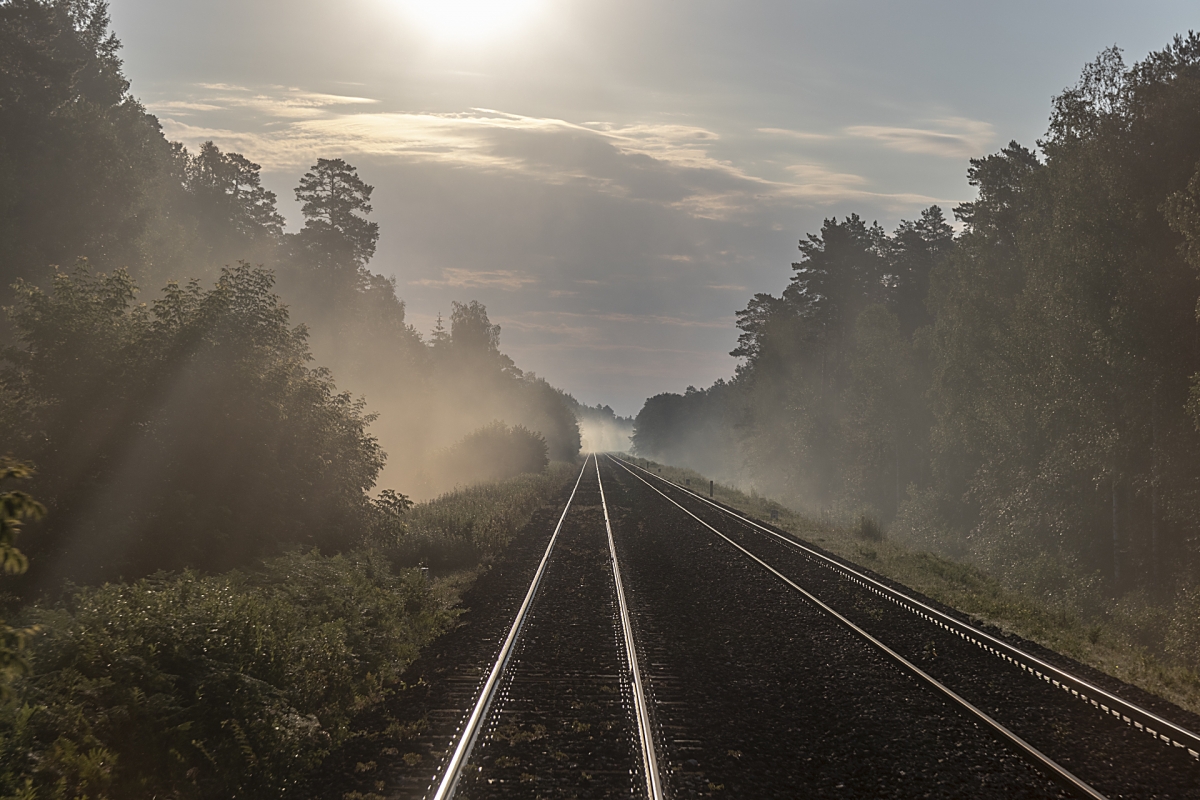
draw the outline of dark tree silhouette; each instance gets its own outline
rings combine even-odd
[[[364,267],[374,254],[379,234],[378,223],[365,219],[373,211],[369,201],[374,188],[359,179],[356,168],[341,159],[318,159],[317,163],[304,175],[295,191],[297,200],[301,202],[305,225],[299,236],[303,242],[334,261],[360,268]]]

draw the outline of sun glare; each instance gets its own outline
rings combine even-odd
[[[525,23],[540,4],[540,0],[403,0],[403,8],[410,18],[430,37],[442,41],[474,42],[498,37],[512,32]]]

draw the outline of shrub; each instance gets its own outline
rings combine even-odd
[[[545,470],[549,463],[547,444],[543,436],[520,425],[509,427],[502,422],[496,421],[469,434],[457,443],[438,454],[432,466],[435,485],[467,485],[484,481],[502,480],[526,473],[539,473]]]
[[[883,540],[884,536],[883,531],[878,522],[872,517],[866,514],[860,514],[856,533],[862,540],[878,542]]]
[[[0,774],[0,795],[15,794],[29,781],[40,797],[87,798],[149,796],[189,798],[278,797],[291,793],[323,758],[350,735],[352,715],[379,702],[422,645],[446,628],[453,615],[438,604],[416,569],[394,574],[383,557],[357,552],[337,557],[292,553],[270,561],[261,573],[202,576],[195,573],[161,574],[133,583],[78,590],[64,606],[34,614],[47,631],[32,650],[33,675],[17,683],[23,704],[0,712],[0,752],[9,764]]]

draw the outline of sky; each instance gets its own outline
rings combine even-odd
[[[426,334],[455,301],[480,300],[501,328],[501,347],[515,362],[586,402],[634,416],[648,396],[732,376],[736,313],[756,291],[778,293],[787,283],[800,239],[830,217],[857,213],[890,229],[934,203],[946,210],[974,195],[965,178],[970,158],[993,153],[1012,139],[1032,147],[1045,131],[1052,97],[1075,83],[1084,64],[1115,43],[1130,64],[1200,23],[1195,1],[883,2],[772,0],[109,0],[133,93],[158,117],[168,138],[194,149],[206,139],[259,163],[293,231],[302,222],[292,189],[317,158],[345,158],[374,189],[372,215],[382,233],[371,270],[395,277],[411,323]]]

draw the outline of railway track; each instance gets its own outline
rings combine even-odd
[[[812,546],[628,462],[610,457],[617,465],[700,528],[801,596],[908,674],[942,696],[1075,797],[1200,797],[1200,766],[1195,762],[1200,741],[1193,731],[1006,640],[958,618]]]
[[[590,797],[641,797],[658,800],[663,797],[654,746],[650,710],[640,673],[632,623],[626,603],[597,458],[591,456],[586,461],[508,631],[440,775],[428,796],[433,799],[550,796]]]
[[[413,792],[414,777],[397,781],[399,796],[428,798],[575,797],[718,798],[722,797],[1019,798],[1200,798],[1200,771],[1187,727],[994,632],[987,631],[822,550],[617,458],[588,458],[547,540],[532,533],[518,561],[530,565],[520,585],[509,578],[504,600],[492,588],[476,599],[472,615],[505,620],[485,667],[448,652],[438,695],[444,708],[429,708],[431,757],[442,762],[424,792]],[[459,722],[444,751],[436,733],[453,719]],[[455,635],[472,636],[470,624]]]

